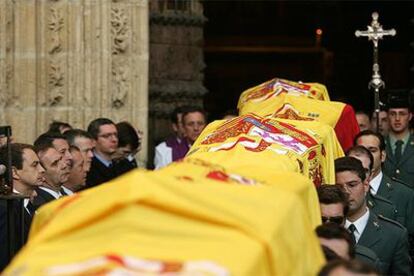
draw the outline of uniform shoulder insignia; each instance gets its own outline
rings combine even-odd
[[[377,215],[379,219],[393,224],[399,227],[400,228],[405,229],[405,227],[403,225],[396,221],[388,218],[381,215]]]
[[[414,189],[412,188],[414,187],[409,184],[397,178],[393,177],[391,177],[391,180],[398,183],[403,185],[409,188]]]

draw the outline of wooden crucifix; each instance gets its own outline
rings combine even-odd
[[[396,36],[396,29],[384,30],[381,24],[377,21],[379,16],[377,12],[373,12],[371,25],[367,26],[368,29],[365,31],[361,31],[357,30],[355,33],[355,37],[367,37],[369,41],[373,41],[373,63],[372,72],[373,70],[372,78],[367,87],[374,90],[375,100],[375,110],[377,125],[376,131],[379,132],[379,124],[380,100],[380,96],[379,92],[380,88],[384,88],[385,84],[381,77],[379,70],[378,55],[378,46],[379,40],[383,39],[384,36]]]

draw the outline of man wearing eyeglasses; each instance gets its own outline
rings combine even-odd
[[[366,178],[366,173],[361,163],[358,159],[351,157],[343,157],[335,160],[336,183],[342,186],[349,196],[349,212],[346,218],[345,226],[354,237],[356,244],[364,246],[370,249],[376,253],[380,260],[382,273],[388,275],[411,275],[410,269],[411,265],[411,261],[408,250],[408,237],[407,230],[397,222],[386,218],[382,216],[378,216],[367,207],[366,200],[366,195],[369,190],[369,184]]]
[[[375,187],[372,187],[371,185],[366,197],[367,206],[377,215],[381,215],[390,219],[399,221],[398,218],[398,212],[395,205],[389,200],[376,193]],[[366,180],[371,184],[370,182],[372,178],[373,166],[375,162],[373,156],[369,150],[363,146],[357,145],[349,149],[346,155],[360,160],[363,166],[364,170],[366,174]]]
[[[111,180],[119,175],[116,166],[113,165],[112,156],[115,153],[118,146],[118,134],[116,126],[110,119],[104,118],[99,118],[92,121],[89,125],[87,130],[91,135],[95,142],[95,147],[93,151],[93,156],[90,169],[87,176],[86,185],[87,188],[93,187]]]
[[[374,160],[373,164],[372,177],[370,182],[371,192],[381,196],[391,201],[396,206],[398,213],[396,220],[406,227],[408,231],[410,240],[410,255],[414,257],[414,192],[407,184],[387,176],[382,170],[382,163],[386,160],[385,142],[382,135],[372,131],[368,130],[360,133],[355,137],[355,144],[363,146],[371,152]]]

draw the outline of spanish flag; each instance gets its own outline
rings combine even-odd
[[[75,195],[62,198],[43,206],[35,217],[28,242],[5,271],[5,275],[193,275],[315,275],[325,262],[319,244],[309,220],[307,212],[296,194],[259,183],[255,186],[247,185],[227,185],[218,177],[209,176],[192,178],[187,167],[176,163],[173,170],[163,173],[136,170],[100,186]]]
[[[335,145],[336,138],[331,127],[317,122],[310,122],[307,128],[303,128],[295,121],[285,121],[269,117],[265,118],[254,114],[247,114],[228,121],[215,121],[207,126],[191,148],[187,156],[193,156],[197,157],[199,153],[210,153],[212,158],[216,155],[221,152],[221,159],[230,158],[228,153],[232,153],[234,160],[249,160],[250,156],[255,155],[263,156],[264,160],[275,160],[273,161],[265,161],[277,171],[280,163],[287,163],[279,166],[286,171],[286,165],[290,167],[295,165],[299,166],[299,171],[313,181],[316,187],[323,183],[334,183],[335,177],[333,167],[333,160],[329,156],[343,156],[342,150],[338,149],[334,146],[329,145],[329,149],[341,150],[338,152],[327,152],[326,144],[329,140]],[[328,139],[326,135],[334,135]],[[290,162],[286,162],[286,159],[290,159]]]
[[[275,97],[269,98],[265,101],[255,102],[252,101],[244,105],[242,109],[240,109],[240,115],[251,113],[255,113],[265,117],[269,116],[277,118],[289,119],[306,121],[313,120],[319,121],[327,124],[334,128],[338,139],[344,151],[353,146],[353,139],[360,132],[353,108],[349,105],[344,103],[331,101],[323,101],[285,93]]]
[[[329,97],[328,92],[325,86],[321,84],[317,83],[301,83],[278,78],[275,78],[271,80],[246,90],[242,93],[239,99],[238,106],[239,111],[245,109],[247,105],[258,103],[277,97],[284,94],[294,95],[304,97],[326,101],[329,101]],[[243,112],[244,115],[247,112]]]
[[[223,155],[197,154],[197,157],[187,157],[180,162],[175,162],[161,170],[160,173],[174,174],[185,179],[191,179],[196,182],[200,179],[207,178],[220,181],[227,184],[244,185],[259,187],[262,185],[272,187],[296,194],[309,214],[310,222],[313,228],[321,224],[321,220],[320,209],[315,187],[310,180],[298,173],[285,171],[276,170],[271,160],[264,159],[259,155],[252,155],[247,159],[239,160],[234,157],[230,152],[228,156]]]

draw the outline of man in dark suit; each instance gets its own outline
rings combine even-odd
[[[366,194],[369,190],[369,184],[366,178],[366,173],[360,161],[352,157],[343,157],[335,160],[336,182],[344,187],[349,196],[350,209],[344,226],[351,232],[357,244],[365,246],[375,252],[380,260],[382,273],[386,275],[411,275],[411,260],[409,256],[408,245],[408,237],[407,230],[397,222],[378,216],[367,208],[366,201]]]
[[[384,216],[390,219],[397,220],[398,216],[398,212],[394,204],[389,200],[385,198],[378,194],[374,188],[370,186],[369,192],[367,194],[366,199],[367,205],[375,214]],[[374,158],[371,152],[365,147],[360,145],[356,145],[349,149],[346,156],[350,156],[360,160],[366,173],[366,180],[370,183],[372,177],[372,173],[374,166]]]
[[[14,209],[15,223],[14,227],[16,236],[19,241],[18,245],[22,244],[26,241],[30,227],[31,222],[34,214],[34,210],[30,201],[35,195],[35,188],[42,184],[44,177],[44,170],[37,155],[34,150],[33,146],[26,144],[20,144],[16,143],[10,145],[11,149],[12,172],[14,193],[27,197],[23,199],[23,222],[24,224],[22,228],[19,218],[17,201],[13,202]],[[7,231],[7,206],[5,201],[1,201],[0,206],[0,271],[5,267],[8,262],[7,241],[9,239]],[[7,148],[3,146],[0,150],[0,164],[7,165]],[[6,173],[5,178],[9,177]],[[24,233],[20,233],[22,229]]]
[[[44,204],[61,197],[67,194],[62,190],[61,186],[68,180],[72,163],[72,156],[69,150],[69,146],[65,139],[61,135],[57,134],[46,133],[39,136],[34,143],[36,151],[45,170],[45,180],[41,186],[36,189],[37,195],[33,201],[34,208],[37,209]]]
[[[409,124],[412,117],[408,95],[408,90],[405,94],[395,95],[391,95],[388,105],[389,135],[385,138],[386,146],[386,159],[384,163],[384,171],[386,175],[399,179],[408,184],[412,188],[414,188],[414,136],[410,134]]]
[[[118,145],[118,133],[114,122],[106,118],[98,118],[91,122],[88,127],[88,131],[95,141],[95,146],[91,166],[87,176],[86,185],[87,188],[91,188],[111,180],[119,175],[118,171],[112,160],[112,155],[116,152]]]

